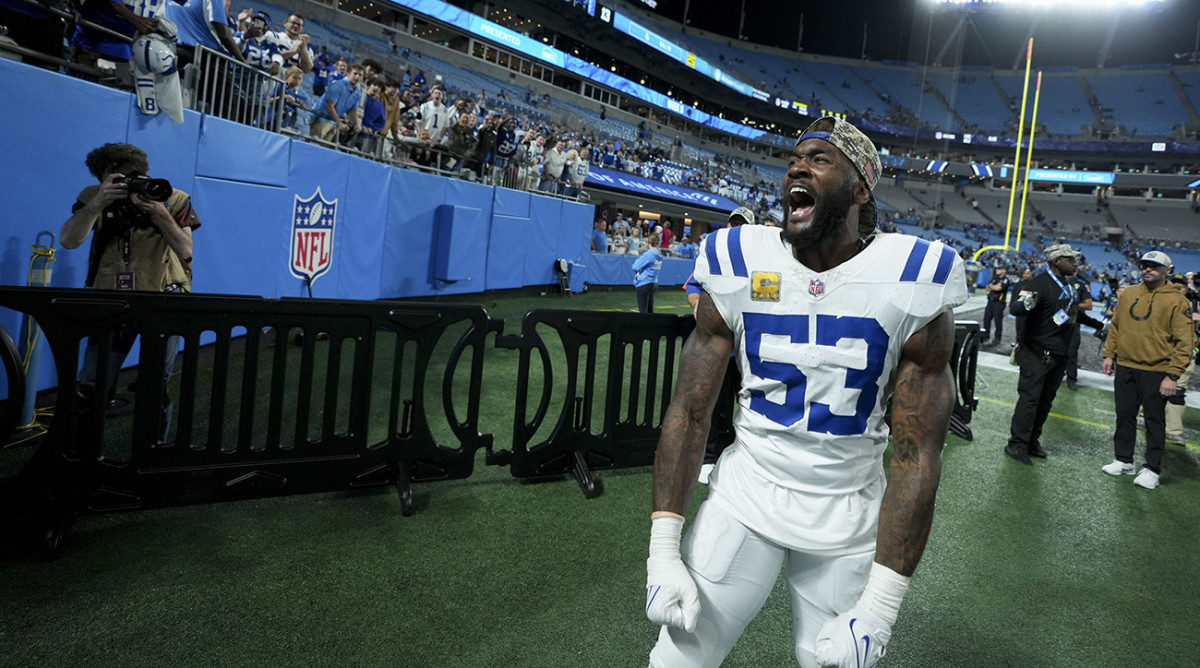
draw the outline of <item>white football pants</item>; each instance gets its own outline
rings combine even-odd
[[[790,593],[795,653],[801,668],[817,668],[813,655],[816,635],[825,622],[854,606],[864,589],[874,557],[874,548],[858,554],[831,556],[810,554],[784,548],[747,528],[712,501],[704,501],[680,544],[682,557],[698,588],[701,609],[694,634],[663,625],[657,644],[650,654],[650,667],[655,668],[714,668],[720,665],[746,627],[764,604],[784,565]]]

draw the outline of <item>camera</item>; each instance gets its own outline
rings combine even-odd
[[[167,179],[155,179],[145,175],[132,175],[115,179],[113,183],[122,183],[126,184],[131,195],[136,194],[150,201],[161,202],[167,201],[173,193],[173,188]]]

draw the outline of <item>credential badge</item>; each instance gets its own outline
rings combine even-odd
[[[291,247],[289,259],[289,269],[292,275],[298,278],[307,278],[310,282],[325,274],[331,267],[337,208],[337,198],[331,201],[325,200],[319,187],[308,199],[301,199],[299,195],[295,196],[293,209]]]

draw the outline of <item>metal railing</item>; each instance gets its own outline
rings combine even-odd
[[[258,68],[247,65],[229,56],[203,46],[197,46],[193,63],[185,68],[183,88],[190,93],[184,105],[194,110],[228,120],[273,131],[283,116],[284,100],[281,94],[273,103],[269,99],[276,86],[281,91],[286,85],[282,79]]]

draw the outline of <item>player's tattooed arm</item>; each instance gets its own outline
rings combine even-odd
[[[654,464],[653,510],[672,512],[681,515],[685,513],[696,485],[710,426],[711,416],[722,384],[733,347],[733,336],[708,294],[702,294],[696,313],[697,326],[683,346],[675,394],[665,414]]]
[[[886,491],[881,505],[875,561],[905,576],[911,576],[922,556],[931,527],[937,489],[941,472],[941,454],[954,404],[955,385],[949,363],[953,348],[954,328],[950,313],[944,313],[917,332],[905,343],[898,366],[892,408],[893,448]]]

